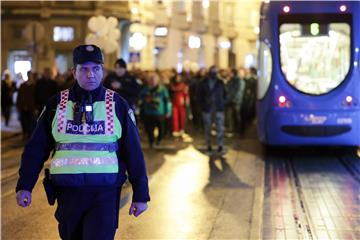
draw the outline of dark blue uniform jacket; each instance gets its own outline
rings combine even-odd
[[[133,202],[146,202],[150,200],[145,164],[140,142],[139,134],[136,126],[129,116],[129,104],[115,92],[114,97],[116,114],[122,126],[122,136],[118,141],[119,148],[117,152],[119,167],[119,177],[115,187],[120,187],[128,177],[133,189]],[[43,167],[44,163],[49,157],[55,146],[55,142],[51,133],[52,129],[52,122],[56,112],[56,108],[60,100],[60,92],[49,100],[39,119],[35,130],[31,138],[25,147],[21,160],[21,166],[19,170],[19,179],[16,187],[16,191],[21,190],[25,190],[32,191],[33,188]],[[76,102],[80,102],[83,95],[91,94],[93,101],[104,101],[106,88],[101,86],[94,90],[89,92],[82,89],[76,82],[73,88],[71,88],[69,94],[69,100]],[[100,186],[93,186],[98,188]]]

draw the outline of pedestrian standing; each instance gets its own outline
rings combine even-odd
[[[255,116],[256,94],[257,76],[257,72],[256,68],[252,67],[247,70],[246,78],[245,76],[244,82],[245,80],[244,100],[242,109],[242,113],[245,127],[249,125],[252,121]]]
[[[186,114],[186,106],[189,106],[188,87],[186,83],[185,83],[180,74],[176,74],[172,79],[170,84],[170,88],[172,101],[172,132],[173,136],[177,137],[182,135],[184,134]]]
[[[16,90],[16,86],[15,82],[11,79],[10,73],[4,73],[4,78],[1,82],[1,111],[2,115],[4,118],[5,122],[5,126],[8,126],[9,124],[11,113],[11,109],[13,105],[13,96]]]
[[[225,97],[226,97],[225,90],[225,86],[223,82],[217,75],[217,66],[211,66],[209,70],[208,75],[201,83],[199,87],[200,105],[201,106],[204,124],[205,135],[207,144],[207,150],[209,154],[212,153],[211,136],[211,132],[213,123],[216,122],[216,127],[218,150],[217,148],[218,153],[222,154],[225,152],[224,145],[224,119]]]
[[[164,122],[166,118],[169,113],[168,107],[168,103],[170,100],[168,91],[163,85],[159,84],[159,76],[155,73],[151,73],[148,77],[147,86],[145,86],[140,95],[140,99],[141,103],[142,113],[145,129],[147,133],[149,141],[149,144],[151,148],[155,145],[159,145],[163,137],[164,131]],[[153,130],[158,129],[158,135],[155,141],[155,135]]]
[[[203,124],[201,107],[199,102],[201,97],[199,94],[199,88],[200,84],[206,76],[207,72],[206,73],[206,68],[201,68],[198,72],[191,80],[189,86],[189,92],[190,104],[192,120],[194,127],[195,130],[203,128]]]
[[[235,132],[240,133],[241,131],[241,106],[243,98],[243,95],[245,87],[245,82],[239,78],[237,69],[232,69],[230,73],[230,79],[226,85],[226,103],[225,110],[226,116],[225,116],[227,131],[228,136],[232,136]]]
[[[44,70],[41,78],[37,80],[36,79],[35,92],[35,102],[37,107],[37,111],[38,115],[39,115],[50,98],[58,92],[58,86],[54,79],[52,77],[51,69],[49,68],[44,68]]]
[[[104,82],[104,86],[115,91],[126,100],[132,109],[135,110],[135,105],[139,97],[140,92],[142,87],[142,82],[136,78],[127,71],[127,65],[125,61],[121,58],[116,60],[115,65],[115,73],[111,73],[105,78]]]
[[[19,113],[19,119],[21,124],[23,136],[23,140],[28,140],[30,137],[35,127],[36,123],[36,106],[34,97],[35,95],[35,85],[36,77],[34,73],[30,71],[27,72],[28,80],[21,84],[18,93],[16,106]]]
[[[147,209],[147,203],[149,199],[148,180],[142,150],[133,112],[125,100],[112,91],[105,88],[101,84],[103,77],[103,57],[100,49],[94,45],[80,45],[74,49],[73,54],[74,67],[73,72],[76,83],[72,88],[60,92],[50,99],[39,118],[35,132],[26,146],[22,155],[19,177],[16,188],[16,199],[19,206],[28,207],[31,203],[32,197],[31,192],[37,180],[44,163],[53,150],[51,162],[50,173],[45,179],[44,183],[49,202],[53,204],[56,197],[57,205],[55,216],[59,224],[58,228],[61,239],[100,239],[105,240],[114,239],[117,226],[121,187],[127,177],[132,185],[133,193],[129,214],[137,217]]]

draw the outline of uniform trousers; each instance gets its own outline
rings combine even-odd
[[[100,187],[92,189],[72,188],[61,188],[57,199],[58,205],[55,216],[58,222],[58,228],[61,239],[72,240],[78,240],[82,239],[91,240],[110,240],[114,239],[118,223],[117,222],[118,218],[120,193],[119,188],[98,188]]]

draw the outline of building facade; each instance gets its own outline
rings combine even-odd
[[[28,67],[40,72],[47,66],[63,73],[72,66],[72,50],[76,45],[85,43],[85,39],[92,32],[89,28],[89,21],[93,16],[115,17],[120,34],[115,51],[105,54],[105,67],[112,68],[113,63],[117,57],[122,57],[129,62],[129,66],[148,70],[172,68],[191,70],[216,64],[221,68],[238,67],[245,65],[254,64],[249,57],[255,55],[260,0],[230,1],[212,1],[208,0],[198,1],[191,0],[165,1],[132,0],[128,1],[27,1],[21,2],[3,1],[1,8],[1,42],[1,64],[2,70],[9,69],[12,74]],[[93,32],[93,37],[100,36],[100,32]]]

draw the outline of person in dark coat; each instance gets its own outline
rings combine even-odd
[[[8,126],[9,124],[11,113],[11,109],[13,105],[13,94],[15,93],[16,89],[16,85],[14,81],[12,81],[12,80],[9,73],[5,73],[4,76],[4,80],[1,81],[1,112],[4,118],[5,122],[5,126]]]
[[[195,129],[202,129],[203,127],[202,113],[200,103],[199,104],[201,97],[198,93],[199,93],[199,88],[200,84],[205,77],[206,75],[206,68],[201,68],[198,72],[190,81],[189,88],[190,108],[191,108],[192,120]]]
[[[211,138],[211,134],[212,126],[215,120],[216,125],[217,139],[218,148],[217,152],[221,154],[225,153],[224,144],[224,114],[226,93],[225,92],[225,86],[223,82],[217,75],[217,66],[211,66],[209,70],[208,75],[201,83],[199,87],[200,104],[202,111],[204,125],[205,135],[207,143],[207,150],[209,154],[212,152]]]
[[[242,114],[244,121],[244,123],[245,127],[249,125],[251,123],[255,116],[256,95],[257,77],[257,72],[256,68],[252,67],[248,69],[247,74],[244,80],[245,81],[244,100],[243,98]]]
[[[30,71],[27,72],[28,80],[21,84],[18,93],[16,106],[19,113],[19,119],[21,124],[23,136],[23,140],[28,140],[30,137],[35,127],[36,123],[36,106],[34,97],[35,95],[35,74]]]
[[[242,128],[241,125],[242,124],[241,119],[241,107],[243,99],[244,91],[245,87],[245,83],[238,75],[237,69],[231,69],[230,79],[226,85],[226,110],[225,108],[226,115],[225,117],[226,121],[226,125],[229,136],[236,132],[240,133]]]
[[[137,79],[133,76],[129,74],[127,70],[127,66],[126,62],[122,59],[118,59],[115,63],[115,73],[111,73],[105,78],[104,82],[104,86],[117,92],[121,96],[126,99],[134,111],[135,105],[138,99],[141,89],[142,85],[141,81]]]
[[[51,97],[55,95],[58,91],[58,86],[54,79],[52,79],[51,73],[51,69],[49,68],[45,68],[42,77],[36,81],[35,88],[35,101],[38,114],[40,114],[46,104]]]

